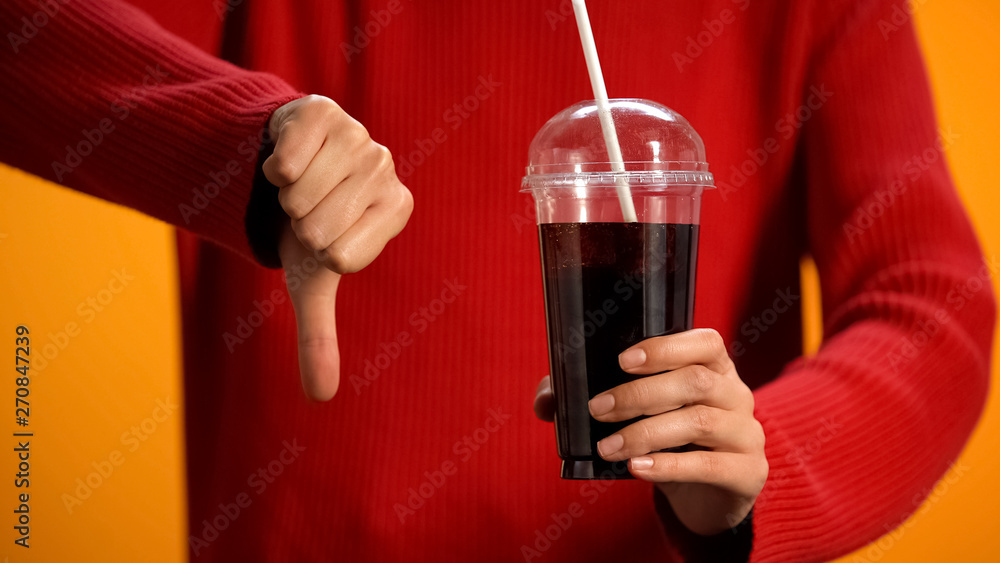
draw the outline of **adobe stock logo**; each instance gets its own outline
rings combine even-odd
[[[443,111],[441,118],[451,131],[458,131],[472,116],[476,112],[494,95],[502,83],[494,79],[492,73],[478,75],[475,85],[466,96],[455,102]],[[438,126],[433,129],[427,137],[421,136],[414,140],[411,148],[402,148],[396,155],[397,173],[400,180],[405,181],[434,154],[437,149],[450,138],[444,127]]]
[[[691,64],[707,50],[725,31],[727,26],[736,22],[738,13],[731,9],[727,8],[721,11],[716,19],[708,20],[703,20],[702,25],[704,29],[693,35],[687,37],[684,52],[676,51],[671,55],[679,73],[683,73],[685,66]],[[731,0],[739,12],[745,12],[749,6],[751,0]]]
[[[84,468],[86,475],[75,479],[72,493],[63,493],[61,499],[68,514],[72,515],[76,510],[117,473],[129,458],[131,454],[135,454],[172,415],[179,410],[179,405],[171,401],[169,397],[157,399],[149,415],[123,432],[120,437],[120,442],[126,451],[115,449],[91,463],[89,467]]]
[[[274,288],[264,301],[252,300],[253,309],[244,316],[237,316],[235,327],[232,332],[228,331],[223,333],[222,338],[228,350],[232,354],[238,345],[241,345],[254,334],[255,330],[263,325],[266,320],[282,305],[288,300],[288,295],[285,289]]]
[[[201,531],[196,535],[191,535],[188,539],[189,547],[193,553],[192,559],[197,557],[207,548],[244,513],[251,507],[255,498],[259,498],[278,477],[297,460],[306,447],[298,444],[297,439],[281,441],[283,448],[275,458],[248,475],[246,482],[253,492],[253,496],[245,490],[241,491],[229,502],[218,503],[218,511],[201,522]]]
[[[91,130],[86,128],[80,130],[80,139],[65,146],[65,156],[60,160],[53,160],[50,165],[56,180],[63,183],[65,177],[83,164],[84,160],[96,151],[118,128],[112,117],[116,117],[119,122],[125,121],[140,104],[157,88],[163,85],[171,75],[157,65],[146,65],[144,77],[123,96],[108,105],[109,115],[100,119]]]
[[[81,322],[69,321],[54,333],[48,332],[45,338],[44,344],[36,344],[41,353],[34,356],[33,368],[38,372],[42,372],[72,343],[73,339],[79,337],[85,328],[96,320],[98,315],[109,308],[114,300],[118,298],[136,278],[128,273],[124,267],[109,272],[110,279],[100,290],[80,301],[75,310]]]
[[[775,291],[775,296],[771,307],[765,309],[741,325],[740,332],[742,336],[746,338],[746,343],[752,345],[757,343],[770,328],[774,326],[782,315],[790,310],[801,298],[799,294],[793,292],[790,286],[783,290],[779,289]],[[734,340],[729,347],[729,352],[735,359],[741,356],[747,351],[743,340]]]
[[[908,0],[894,5],[891,14],[888,19],[880,19],[877,24],[880,32],[884,40],[888,41],[890,36],[906,25],[916,13],[928,0]]]
[[[351,384],[356,395],[360,395],[366,388],[370,386],[398,360],[418,339],[420,335],[427,331],[431,324],[445,314],[446,310],[460,298],[468,288],[460,283],[458,278],[444,280],[440,292],[433,298],[412,312],[407,319],[410,329],[399,331],[396,336],[379,344],[374,354],[365,359],[361,371],[350,374],[347,379]]]
[[[574,524],[584,516],[587,506],[595,505],[604,493],[617,483],[622,482],[618,480],[599,480],[583,481],[579,490],[580,500],[571,502],[564,511],[551,513],[535,531],[530,540],[520,546],[520,553],[525,562],[541,558],[553,547],[554,543],[563,538]],[[619,461],[613,463],[609,469],[605,469],[601,474],[601,479],[610,479],[616,475],[622,475],[628,472],[627,461]]]
[[[761,146],[746,149],[747,158],[738,165],[731,165],[728,181],[718,180],[717,185],[721,199],[725,202],[747,184],[747,182],[764,168],[771,161],[773,156],[779,153],[804,125],[814,117],[834,95],[833,91],[827,90],[825,84],[811,86],[802,103],[794,111],[790,111],[776,121],[773,129],[774,135],[766,139]]]
[[[842,229],[850,244],[864,238],[865,233],[874,226],[898,203],[903,200],[906,193],[926,174],[946,158],[946,151],[962,137],[950,128],[942,128],[933,145],[926,147],[908,158],[899,169],[894,180],[886,186],[876,190],[860,202],[848,220],[842,224]]]
[[[7,32],[7,38],[15,55],[19,53],[21,46],[26,44],[40,33],[61,10],[63,5],[68,4],[70,0],[42,0],[37,3],[41,9],[37,11],[30,16],[25,16],[21,18],[22,26],[20,30],[20,34],[13,32]]]
[[[394,503],[392,509],[403,525],[429,502],[431,498],[449,482],[469,460],[471,460],[512,417],[510,413],[504,412],[503,406],[487,409],[487,415],[480,426],[453,443],[452,452],[455,457],[446,459],[436,467],[423,473],[423,479],[418,485],[409,487],[404,500]]]
[[[341,42],[340,49],[347,62],[351,63],[354,56],[359,55],[369,46],[374,38],[380,35],[383,30],[393,21],[393,17],[401,13],[405,7],[400,0],[390,0],[383,9],[370,11],[370,19],[362,26],[354,26],[353,43]]]

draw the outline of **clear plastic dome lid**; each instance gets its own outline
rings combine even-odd
[[[625,165],[625,172],[613,172],[602,132],[597,106],[594,100],[580,102],[567,108],[549,120],[538,132],[530,145],[528,167],[521,187],[527,191],[535,188],[572,187],[613,184],[619,176],[625,175],[630,185],[648,187],[661,186],[714,188],[713,177],[708,168],[703,141],[691,125],[678,113],[658,103],[641,99],[611,99],[610,106]]]

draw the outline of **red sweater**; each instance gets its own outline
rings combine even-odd
[[[198,236],[181,235],[191,552],[194,561],[512,561],[539,553],[542,560],[663,560],[671,545],[656,517],[649,483],[559,481],[552,428],[531,415],[533,389],[548,367],[536,238],[527,198],[518,192],[529,141],[546,119],[590,92],[569,2],[363,1],[138,2],[192,47],[137,11],[108,0],[81,2],[9,0],[0,4],[0,29],[4,33],[1,160],[48,179],[148,213]],[[722,332],[744,380],[756,391],[756,415],[766,431],[771,475],[755,509],[754,561],[820,560],[848,553],[904,521],[960,452],[984,405],[995,307],[984,262],[947,170],[914,31],[900,1],[754,2],[747,0],[591,2],[590,10],[611,96],[648,98],[667,104],[688,118],[704,139],[720,189],[705,196],[695,324]],[[408,227],[369,268],[342,281],[337,308],[343,371],[340,393],[330,404],[308,404],[299,387],[293,314],[279,273],[254,264],[244,225],[259,131],[273,110],[302,91],[332,96],[395,153],[398,172],[415,196],[416,210]],[[817,356],[801,359],[799,259],[813,256],[822,278],[824,344]],[[253,73],[220,62],[204,52],[234,56]],[[238,502],[245,505],[233,521],[224,515]]]

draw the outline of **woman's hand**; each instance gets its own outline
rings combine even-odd
[[[631,374],[650,375],[616,387],[594,397],[589,404],[591,415],[599,421],[617,422],[643,415],[649,416],[598,442],[599,455],[609,461],[629,460],[629,469],[635,477],[655,483],[666,496],[679,520],[694,533],[709,535],[728,530],[746,517],[763,487],[768,473],[762,425],[753,416],[754,401],[752,392],[741,380],[719,334],[713,330],[700,329],[646,340],[624,351],[618,358],[622,369]],[[543,419],[550,418],[552,409],[551,392],[547,381],[543,381],[536,395],[536,413]],[[682,452],[660,452],[668,448],[688,446],[695,446]]]
[[[409,191],[397,178],[389,150],[371,139],[366,129],[331,100],[320,96],[307,96],[284,105],[275,111],[269,122],[271,138],[276,142],[273,154],[263,163],[263,171],[268,180],[279,188],[278,201],[291,220],[279,243],[279,251],[297,321],[300,368],[304,390],[313,399],[326,400],[335,395],[339,382],[339,361],[334,306],[340,275],[358,271],[374,260],[388,242],[403,229],[412,211],[413,201]]]

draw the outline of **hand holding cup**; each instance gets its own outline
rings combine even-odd
[[[619,357],[621,368],[628,373],[644,377],[622,384],[596,396],[589,403],[591,415],[602,422],[624,421],[643,415],[647,416],[598,442],[598,452],[607,461],[628,460],[630,471],[635,477],[655,483],[664,494],[681,522],[692,531],[705,535],[721,532],[740,522],[750,512],[767,479],[768,463],[764,454],[764,430],[753,414],[754,402],[752,392],[740,378],[719,334],[713,330],[699,329],[645,340],[625,350]],[[535,409],[540,418],[550,421],[553,411],[551,390],[546,377],[536,393]],[[680,448],[684,451],[662,452],[670,448]]]

